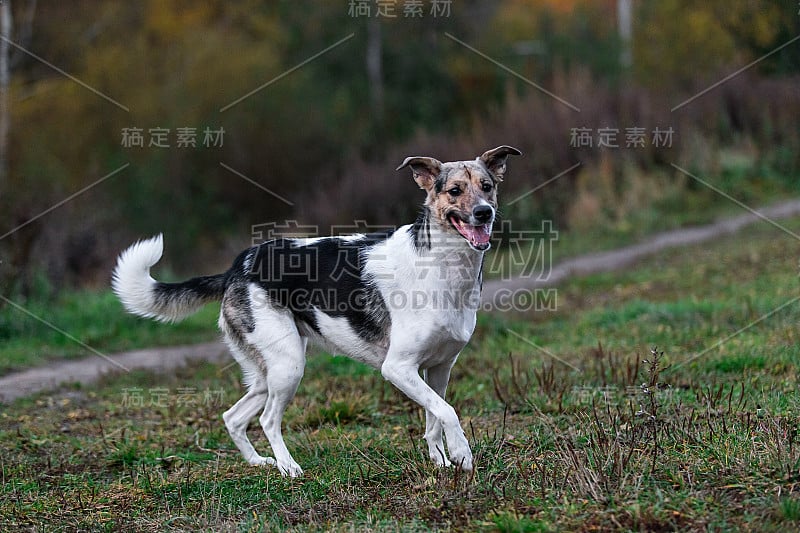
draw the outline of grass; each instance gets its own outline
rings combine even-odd
[[[243,463],[222,426],[220,413],[243,393],[237,371],[200,363],[167,376],[138,372],[108,378],[90,389],[71,388],[18,401],[0,413],[0,529],[214,530],[351,531],[355,530],[624,531],[782,531],[800,528],[800,449],[798,445],[799,300],[763,318],[798,295],[798,242],[772,227],[762,223],[713,243],[659,254],[624,273],[598,274],[559,286],[557,311],[480,316],[475,337],[456,365],[448,394],[460,414],[476,458],[475,474],[433,468],[424,456],[424,414],[359,362],[320,354],[310,357],[304,381],[284,420],[287,444],[307,474],[299,480],[282,479],[274,469],[255,469]],[[269,448],[255,421],[249,431],[258,449]],[[784,223],[797,232],[800,219]]]
[[[125,313],[118,299],[110,291],[98,292],[65,292],[54,300],[39,298],[14,301],[19,307],[7,304],[0,308],[0,375],[24,368],[43,364],[54,359],[72,359],[85,357],[91,354],[81,343],[109,353],[151,346],[195,343],[214,339],[218,334],[214,328],[220,305],[209,305],[197,314],[178,324],[172,325],[143,320]],[[46,323],[69,333],[69,337]]]

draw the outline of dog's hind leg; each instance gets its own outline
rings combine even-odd
[[[297,477],[303,474],[301,467],[297,464],[286,447],[281,431],[281,425],[285,409],[294,396],[303,375],[305,359],[305,339],[298,338],[299,344],[290,351],[273,351],[267,376],[268,386],[268,394],[266,404],[260,418],[261,425],[269,441],[275,456],[276,463],[282,474]]]
[[[281,433],[281,425],[285,409],[294,396],[304,372],[307,339],[299,334],[293,316],[284,310],[267,307],[255,311],[256,324],[255,331],[247,338],[257,346],[266,368],[267,397],[260,419],[261,426],[270,443],[275,459],[275,463],[283,475],[294,477],[302,475],[303,471],[293,458],[287,448]]]
[[[245,373],[248,388],[248,392],[222,415],[227,429],[233,441],[244,457],[252,465],[276,464],[273,459],[259,455],[248,438],[246,433],[249,422],[263,407],[267,398],[267,389],[266,378],[241,352],[233,343],[229,341],[230,348]]]
[[[266,370],[261,354],[246,338],[255,328],[248,288],[244,284],[229,287],[222,302],[218,325],[234,358],[239,364],[242,370],[247,392],[242,398],[223,414],[223,419],[230,436],[248,463],[254,465],[275,464],[274,460],[258,454],[247,436],[247,428],[251,419],[256,416],[266,403],[268,394]]]
[[[426,425],[425,438],[428,444],[429,453],[430,457],[437,466],[450,466],[450,462],[447,458],[445,451],[443,440],[443,429],[441,421],[435,417],[431,410],[426,410]],[[440,397],[444,399],[452,365],[449,363],[438,365],[424,371],[425,381]]]
[[[259,387],[250,389],[241,399],[223,414],[223,419],[230,435],[235,444],[249,464],[253,465],[276,464],[273,459],[259,455],[247,437],[246,432],[249,422],[262,408],[267,396],[266,388]]]

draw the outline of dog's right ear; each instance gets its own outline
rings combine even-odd
[[[401,165],[395,170],[400,170],[408,166],[412,169],[414,179],[420,188],[428,191],[432,189],[442,167],[442,163],[435,158],[414,156],[416,157],[407,157]]]

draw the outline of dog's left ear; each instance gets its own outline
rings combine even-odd
[[[505,145],[503,145],[485,152],[478,158],[484,163],[487,168],[495,177],[498,181],[502,181],[506,168],[506,160],[508,155],[521,155],[521,153],[518,149]]]
[[[396,171],[400,170],[409,165],[412,170],[414,179],[420,188],[428,191],[432,189],[436,179],[441,172],[442,164],[439,160],[429,157],[422,157],[417,156],[413,157],[407,157],[401,165],[397,167]]]

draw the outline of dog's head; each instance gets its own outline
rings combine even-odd
[[[503,179],[508,155],[521,155],[520,151],[515,148],[503,145],[488,151],[474,160],[443,163],[432,157],[407,157],[397,170],[410,166],[416,183],[427,192],[425,205],[430,211],[433,219],[446,231],[456,233],[465,239],[474,250],[484,251],[489,248],[492,228],[497,208],[497,186]]]

